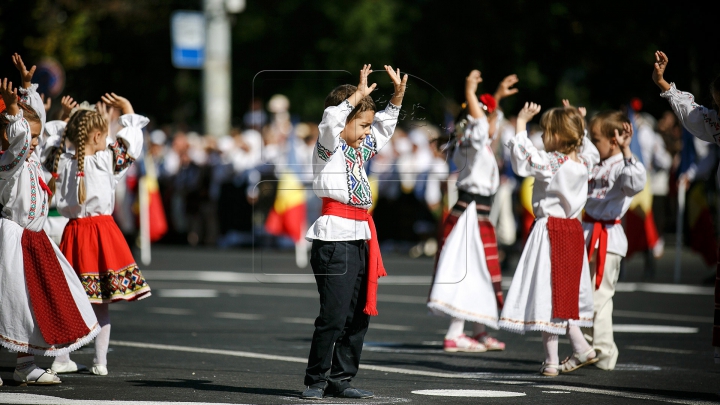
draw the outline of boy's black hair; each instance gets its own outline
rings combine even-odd
[[[326,108],[339,105],[357,91],[357,87],[349,84],[344,84],[333,89],[326,98],[324,108]],[[376,107],[374,102],[369,95],[363,98],[354,108],[348,116],[347,122],[351,121],[358,113],[369,111],[375,111]]]

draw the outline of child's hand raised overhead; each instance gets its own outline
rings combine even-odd
[[[483,80],[481,77],[481,72],[476,69],[471,71],[469,75],[466,78],[466,83],[465,87],[466,91],[466,94],[472,92],[473,95],[477,92],[478,86]]]
[[[520,90],[511,87],[515,85],[520,81],[515,73],[504,78],[499,85],[493,97],[499,102],[503,98],[516,94]]]
[[[652,75],[653,80],[663,92],[668,91],[671,87],[664,78],[664,73],[666,69],[667,65],[669,61],[668,57],[661,51],[655,51],[655,58],[654,69]]]
[[[402,102],[406,88],[408,77],[407,73],[401,78],[401,73],[399,68],[395,72],[390,65],[385,65],[384,67],[394,85],[394,93],[392,98],[390,101],[393,105],[400,106]]]
[[[0,82],[0,93],[6,106],[6,111],[8,115],[17,115],[19,112],[19,108],[17,104],[18,100],[17,88],[13,88],[12,82],[5,78]]]
[[[578,110],[583,118],[586,117],[587,111],[588,110],[584,107],[577,107]],[[564,107],[573,107],[569,101],[568,99],[563,99],[562,102]]]
[[[61,102],[62,110],[61,120],[65,120],[69,119],[71,113],[74,108],[78,106],[78,103],[70,96],[62,96]]]
[[[111,107],[101,101],[100,101],[96,103],[96,109],[99,114],[104,118],[107,123],[111,123],[112,117],[113,107]]]
[[[530,102],[526,102],[524,106],[518,114],[516,126],[516,133],[526,131],[526,127],[528,122],[536,115],[541,111],[541,106],[537,104]]]
[[[360,72],[360,79],[355,94],[348,99],[348,100],[353,107],[359,103],[361,99],[369,95],[376,88],[377,84],[375,83],[368,87],[368,77],[371,72],[372,74],[371,64],[367,64],[363,66]]]
[[[44,93],[41,93],[40,95],[42,102],[43,100],[43,105],[46,113],[48,113],[51,108],[52,104],[52,98],[48,97],[46,98]]]
[[[29,71],[27,69],[20,55],[16,53],[12,57],[13,63],[17,69],[20,73],[21,78],[22,82],[22,87],[26,89],[31,87],[32,82],[32,78],[36,69],[36,66],[32,66]]]
[[[105,95],[101,96],[101,100],[106,104],[111,107],[118,108],[123,115],[128,114],[134,114],[133,108],[130,102],[126,98],[119,96],[114,93],[106,93]]]
[[[629,123],[623,123],[623,128],[622,133],[616,129],[614,131],[615,139],[625,158],[631,158],[632,154],[630,147],[631,142],[633,135],[633,126]]]

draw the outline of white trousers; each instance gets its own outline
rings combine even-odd
[[[608,252],[605,261],[603,278],[600,287],[594,291],[593,297],[594,301],[594,324],[593,328],[585,329],[586,333],[592,337],[592,346],[598,353],[600,361],[595,364],[598,368],[605,370],[614,370],[619,353],[618,349],[614,341],[612,316],[613,308],[613,298],[620,271],[620,265],[622,258],[620,255]],[[592,285],[595,286],[597,261],[595,259],[590,265],[592,277]]]

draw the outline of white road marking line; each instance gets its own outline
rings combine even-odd
[[[414,329],[413,327],[401,325],[386,324],[370,322],[369,327],[371,329],[376,329],[396,331],[410,331]],[[301,324],[314,325],[315,318],[282,318],[281,320],[284,322]]]
[[[231,283],[265,283],[288,284],[315,284],[315,279],[313,274],[284,274],[246,273],[223,271],[181,270],[143,270],[144,277],[149,280],[166,281],[197,281]],[[430,285],[432,281],[432,276],[395,276],[391,275],[379,279],[379,284],[390,285]]]
[[[672,349],[647,346],[634,346],[625,346],[624,349],[644,351],[657,352],[665,353],[682,354],[693,354],[697,351],[690,350]]]
[[[190,315],[194,314],[194,311],[186,309],[176,308],[151,307],[146,310],[151,313],[170,315]]]
[[[661,371],[662,369],[661,367],[650,365],[646,365],[630,363],[623,364],[616,364],[615,370],[620,371]]]
[[[439,389],[437,390],[420,390],[412,391],[411,393],[420,395],[454,397],[478,397],[491,398],[514,397],[521,397],[527,395],[524,393],[503,391],[483,390],[461,390]]]
[[[614,310],[612,315],[615,317],[624,317],[646,319],[654,319],[675,321],[688,322],[709,323],[713,322],[713,318],[711,317],[694,316],[656,313],[634,311],[618,310]]]
[[[669,284],[651,283],[625,283],[621,282],[616,285],[616,292],[645,292],[671,294],[696,295],[714,295],[714,287],[705,287],[690,285]]]
[[[233,404],[221,403],[193,402],[147,401],[95,400],[88,400],[66,399],[65,398],[43,395],[16,393],[2,393],[0,399],[3,404],[39,405],[233,405]],[[234,404],[235,405],[244,405],[242,404]]]
[[[265,316],[257,314],[234,313],[230,312],[217,312],[212,315],[217,318],[229,319],[248,320],[260,320],[265,319]]]
[[[660,402],[690,405],[717,405],[717,402],[713,402],[697,400],[691,400],[677,399],[664,396],[649,394],[638,394],[630,392],[580,387],[559,385],[546,385],[533,385],[533,387],[568,391],[594,394],[598,394],[624,398],[656,401]]]
[[[542,391],[542,393],[555,394],[568,394],[571,392],[567,391]]]
[[[317,291],[313,290],[301,290],[282,288],[243,287],[239,287],[224,291],[231,295],[248,295],[269,296],[292,297],[302,298],[319,299],[319,295]],[[427,297],[413,296],[404,295],[378,294],[378,301],[383,302],[387,302],[411,304],[427,304]]]
[[[620,333],[650,333],[683,334],[691,334],[698,333],[699,329],[692,327],[685,327],[662,325],[652,325],[630,324],[613,324],[613,332]]]
[[[159,297],[166,298],[214,298],[219,296],[218,290],[208,289],[160,289],[156,292]]]

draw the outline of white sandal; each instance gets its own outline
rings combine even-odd
[[[560,366],[556,364],[551,364],[544,362],[543,362],[540,369],[540,374],[545,375],[543,376],[555,377],[559,375],[560,371]],[[546,371],[549,369],[554,369],[555,371],[554,373]]]
[[[69,373],[76,373],[82,371],[86,371],[89,369],[84,365],[80,364],[71,360],[67,363],[55,362],[52,363],[51,368],[56,374]]]
[[[598,355],[596,351],[592,348],[587,351],[581,354],[575,353],[561,362],[561,372],[564,373],[572,372],[573,371],[584,366],[596,363],[600,360]],[[589,358],[589,356],[594,354],[594,358]]]
[[[20,370],[16,369],[14,373],[14,380],[21,383],[25,383],[29,385],[47,385],[60,384],[61,381],[55,372],[50,369],[47,369],[41,372],[36,378],[30,379],[29,377],[31,373],[40,368],[35,365],[32,367],[28,367],[24,369]]]

